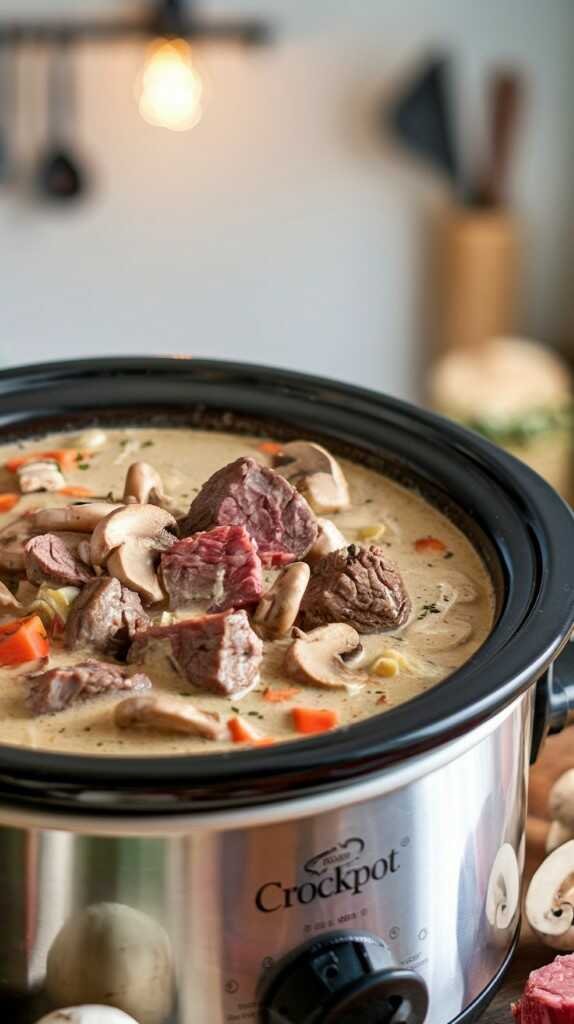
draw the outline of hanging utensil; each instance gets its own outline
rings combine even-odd
[[[516,142],[517,130],[524,99],[524,82],[522,77],[517,71],[510,69],[500,69],[493,74],[490,81],[488,99],[488,121],[489,151],[474,200],[477,204],[485,206],[501,206],[507,202],[510,171]]]
[[[462,191],[460,161],[455,140],[454,113],[452,108],[451,63],[447,57],[435,56],[428,61],[395,99],[390,109],[385,111],[385,119],[390,125],[394,135],[409,151],[444,174],[457,194]]]
[[[0,49],[0,185],[8,184],[11,180],[14,172],[13,153],[13,132],[15,121],[15,116],[17,85],[17,69],[15,55],[15,51],[7,45],[2,45]]]
[[[40,193],[47,198],[62,201],[76,199],[84,193],[87,183],[85,170],[70,140],[75,120],[76,108],[76,80],[69,40],[63,38],[52,54],[48,70],[47,97],[48,120],[48,144],[39,161],[37,181]]]

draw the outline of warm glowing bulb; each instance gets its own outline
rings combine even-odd
[[[200,75],[192,61],[190,48],[187,42],[181,39],[159,40],[153,47],[147,59],[141,78],[141,90],[139,98],[139,109],[143,118],[150,124],[178,131],[189,129],[198,124],[203,113],[204,86]]]

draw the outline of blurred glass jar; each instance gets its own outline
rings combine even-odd
[[[568,500],[574,500],[574,410],[572,374],[561,358],[538,343],[527,339],[507,337],[493,339],[472,350],[464,349],[450,351],[440,358],[431,373],[429,383],[429,398],[434,409],[476,431],[504,448],[531,466]]]

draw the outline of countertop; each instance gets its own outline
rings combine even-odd
[[[548,826],[547,803],[549,790],[556,778],[564,771],[574,766],[574,730],[568,730],[560,735],[548,739],[537,764],[532,768],[529,799],[529,815],[527,829],[527,853],[526,874],[527,882],[544,857],[544,843]],[[524,921],[519,946],[505,983],[481,1019],[481,1024],[510,1024],[513,1020],[509,1004],[519,998],[530,971],[552,960],[557,952],[545,947],[532,933]]]

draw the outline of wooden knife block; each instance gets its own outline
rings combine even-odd
[[[516,221],[507,211],[495,209],[479,210],[451,209],[438,225],[436,253],[437,297],[436,351],[440,353],[457,348],[475,349],[492,337],[516,333],[517,325],[516,318],[520,247],[519,229]]]

